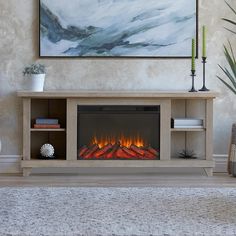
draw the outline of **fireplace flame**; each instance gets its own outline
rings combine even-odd
[[[138,147],[144,147],[145,145],[145,143],[143,139],[138,135],[130,137],[128,137],[122,134],[123,135],[117,136],[105,136],[97,137],[95,134],[93,138],[92,137],[91,145],[97,144],[99,147],[100,148],[104,147],[105,145],[110,144],[114,145],[115,143],[119,142],[121,146],[129,148],[131,145],[135,145]]]

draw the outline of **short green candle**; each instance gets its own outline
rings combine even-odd
[[[195,72],[195,50],[196,52],[195,47],[195,39],[192,39],[192,63],[191,70],[194,70]]]
[[[202,50],[202,57],[206,57],[206,28],[204,25],[202,28],[202,39],[203,43]]]

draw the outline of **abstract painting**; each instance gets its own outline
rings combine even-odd
[[[197,10],[197,0],[40,0],[40,46],[39,51],[41,57],[147,57],[164,57],[185,58],[191,56],[191,42],[192,38],[197,38],[197,23],[198,17]]]

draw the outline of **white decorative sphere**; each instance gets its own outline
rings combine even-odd
[[[54,153],[54,147],[50,144],[44,144],[40,149],[40,155],[41,153],[42,157],[46,157],[48,158],[53,157]]]

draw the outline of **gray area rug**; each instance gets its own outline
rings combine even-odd
[[[236,235],[236,189],[228,188],[127,188],[65,188],[37,187],[35,188],[0,188],[0,235],[29,236],[92,236],[96,235],[107,236],[116,236],[133,235],[144,236],[153,235],[157,236],[162,235],[169,236],[200,235],[225,236]]]

